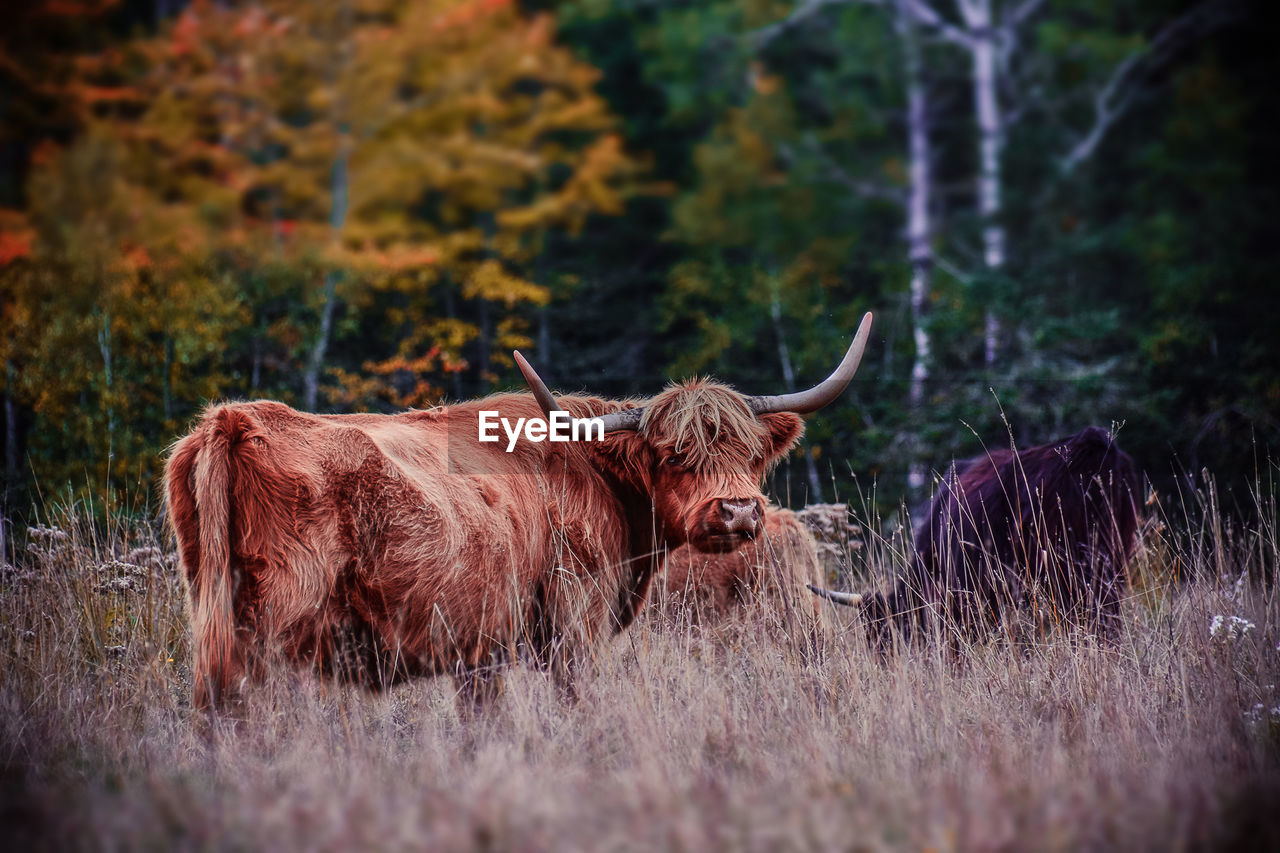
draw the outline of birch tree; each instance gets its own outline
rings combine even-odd
[[[908,406],[918,420],[924,412],[926,384],[930,375],[931,343],[927,325],[930,306],[931,278],[934,261],[931,208],[932,186],[931,153],[929,139],[929,112],[920,49],[910,8],[911,0],[898,0],[895,12],[895,22],[904,57],[904,83],[907,95],[907,144],[910,180],[908,185],[907,218],[908,251],[911,268],[910,294],[914,350]],[[926,484],[926,469],[919,441],[913,441],[909,451],[908,488],[918,496]]]
[[[1055,110],[1054,105],[1082,98],[1090,102],[1083,122],[1073,121],[1067,111],[1059,109],[1052,119],[1068,127],[1060,152],[1056,153],[1058,179],[1067,178],[1097,151],[1104,138],[1144,91],[1146,78],[1179,50],[1240,15],[1240,5],[1227,0],[1207,0],[1158,27],[1150,37],[1096,29],[1088,42],[1116,44],[1118,58],[1108,62],[1105,54],[1085,69],[1085,79],[1065,94],[1040,76],[1046,64],[1027,55],[1045,50],[1032,25],[1054,15],[1045,0],[1021,0],[996,7],[993,0],[956,0],[959,22],[949,19],[927,0],[906,0],[905,4],[918,24],[969,55],[978,169],[975,182],[982,247],[982,273],[991,280],[1003,276],[1007,258],[1007,229],[1005,223],[1004,151],[1012,125],[1038,113]],[[998,308],[990,305],[985,311],[983,361],[988,369],[995,367],[1001,345],[1002,322]]]

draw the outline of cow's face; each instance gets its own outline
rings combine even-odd
[[[727,552],[756,537],[763,527],[764,500],[760,485],[765,472],[798,441],[804,430],[800,416],[787,412],[753,415],[742,395],[725,386],[697,379],[668,389],[648,402],[638,431],[607,436],[612,452],[626,457],[626,463],[649,488],[662,540],[669,545],[689,544],[701,551]]]
[[[870,333],[872,314],[866,313],[843,360],[826,380],[807,390],[780,395],[746,397],[725,386],[699,379],[670,387],[641,407],[626,408],[600,416],[606,436],[598,445],[599,460],[614,468],[615,475],[644,489],[651,495],[662,542],[668,545],[690,544],[701,551],[726,552],[755,537],[762,525],[764,507],[759,485],[766,470],[795,444],[804,430],[799,414],[817,411],[835,400],[849,384],[861,360]],[[514,358],[544,413],[560,409],[554,396],[523,357],[515,351]]]

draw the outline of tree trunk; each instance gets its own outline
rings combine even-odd
[[[450,320],[457,320],[457,303],[453,283],[446,272],[442,277],[441,286],[446,317]],[[463,392],[462,371],[453,369],[450,373],[453,389],[454,399],[460,401],[465,399]]]
[[[104,366],[105,394],[107,402],[108,461],[114,458],[114,406],[111,399],[113,381],[111,365],[111,335],[109,313],[103,312],[102,323],[98,331],[98,339],[100,351]]]
[[[336,302],[337,270],[325,273],[319,332],[304,377],[304,408],[310,412],[316,409],[320,376],[323,368],[324,359],[331,335]],[[347,140],[343,139],[339,145],[339,152],[332,171],[331,188],[332,197],[331,226],[335,243],[338,239],[346,218],[348,195],[348,165],[349,153]]]
[[[980,168],[978,189],[985,267],[989,274],[1001,273],[1005,260],[1005,230],[1001,222],[1002,206],[1002,158],[1004,139],[1003,120],[998,99],[995,33],[992,26],[991,0],[963,0],[960,4],[970,39],[973,68],[973,92],[979,136]],[[988,306],[985,313],[984,330],[984,365],[989,368],[994,366],[998,353],[1001,322],[993,306]]]
[[[482,296],[478,301],[478,318],[479,322],[478,347],[478,365],[481,382],[481,387],[486,387],[491,369],[491,355],[493,339],[493,327],[490,302]]]
[[[538,328],[537,347],[539,368],[544,378],[549,382],[554,373],[551,355],[551,348],[549,314],[549,308],[544,306],[538,310]]]
[[[251,371],[250,388],[251,392],[255,391],[260,387],[261,371],[263,356],[262,350],[263,346],[263,342],[262,338],[263,332],[260,325],[258,332],[253,339],[253,351]]]
[[[923,419],[926,385],[930,375],[931,345],[927,324],[930,303],[933,257],[931,212],[932,178],[930,159],[927,97],[916,30],[905,0],[898,0],[897,26],[903,47],[908,106],[907,119],[910,181],[907,206],[909,254],[911,269],[910,298],[915,350],[909,394],[909,406],[917,431]],[[913,430],[909,448],[908,485],[913,497],[918,497],[926,482],[926,467],[920,454],[920,443]]]
[[[16,370],[11,360],[5,360],[6,380],[4,402],[5,424],[5,476],[3,497],[3,504],[0,508],[0,525],[3,524],[17,490],[18,476],[18,441],[17,408],[15,402],[13,389],[16,381]],[[0,551],[0,558],[5,558],[5,553]],[[0,526],[0,536],[4,533]]]
[[[163,414],[166,423],[173,420],[172,394],[172,379],[171,375],[173,366],[175,352],[173,338],[166,336],[164,340],[164,352],[162,386]]]
[[[337,272],[332,271],[325,273],[323,289],[324,299],[317,339],[309,360],[304,377],[304,408],[308,411],[315,411],[317,405],[319,381],[329,340],[331,335],[333,314],[336,300],[336,286]]]

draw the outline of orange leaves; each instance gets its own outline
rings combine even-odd
[[[777,92],[783,84],[779,76],[768,73],[763,63],[754,60],[749,67],[748,79],[753,89],[758,95],[768,95]]]
[[[431,25],[434,30],[445,30],[473,26],[501,11],[512,7],[512,0],[466,0],[436,18]]]
[[[31,165],[36,167],[43,166],[50,164],[61,149],[61,147],[51,140],[43,140],[31,151],[30,160]]]
[[[18,259],[30,257],[35,236],[35,232],[28,224],[25,216],[18,211],[0,209],[0,268]]]
[[[600,74],[556,43],[553,15],[524,16],[511,0],[262,0],[238,5],[195,0],[157,36],[132,39],[72,63],[57,77],[57,96],[82,127],[64,146],[42,145],[34,153],[29,211],[0,218],[0,272],[21,297],[1,307],[33,332],[2,344],[28,365],[24,406],[38,397],[42,424],[76,423],[65,430],[32,429],[51,442],[42,459],[72,458],[53,445],[64,435],[106,457],[107,420],[116,423],[117,455],[126,429],[138,455],[155,454],[194,405],[219,395],[294,395],[317,342],[324,306],[334,309],[327,357],[342,364],[322,373],[329,406],[428,405],[445,385],[493,381],[502,349],[525,344],[531,308],[547,304],[550,292],[532,273],[550,231],[578,232],[591,216],[618,214],[640,166],[629,158],[604,101],[593,91]]]
[[[398,355],[382,361],[366,361],[362,369],[373,375],[366,377],[335,369],[329,373],[338,380],[341,394],[361,406],[366,406],[369,398],[380,397],[398,408],[430,406],[438,400],[442,392],[440,388],[429,381],[426,377],[436,372],[455,373],[467,368],[467,362],[452,358],[437,345],[418,356]]]
[[[133,87],[123,86],[94,86],[90,85],[79,87],[75,92],[90,106],[105,103],[137,103],[143,100],[145,93]]]
[[[138,245],[131,245],[126,242],[122,247],[123,253],[122,259],[124,267],[130,271],[137,272],[153,266],[155,262],[144,246]]]
[[[30,234],[0,232],[0,266],[4,266],[17,259],[30,256],[31,252]]]
[[[434,265],[438,260],[438,254],[433,249],[407,246],[384,251],[377,251],[366,253],[377,265],[386,270],[396,272],[401,272]]]
[[[195,47],[199,45],[201,24],[197,11],[206,4],[200,2],[196,2],[179,16],[171,31],[170,51],[175,56],[183,56],[192,52]]]

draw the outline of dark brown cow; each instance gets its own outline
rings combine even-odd
[[[1073,436],[1021,451],[999,450],[952,465],[914,538],[916,556],[910,568],[889,594],[855,595],[814,588],[814,592],[842,603],[862,606],[875,640],[883,642],[890,624],[910,635],[933,614],[970,633],[991,627],[1009,605],[1029,604],[1046,617],[1098,625],[1115,620],[1125,579],[1125,565],[1133,551],[1139,520],[1139,478],[1136,466],[1104,428],[1090,427]]]
[[[806,616],[816,615],[818,602],[806,593],[806,586],[826,583],[813,535],[791,510],[770,506],[765,511],[764,535],[731,553],[708,554],[686,545],[671,552],[664,564],[665,585],[664,606],[670,613],[683,612],[702,618],[716,619],[741,612],[745,606],[760,599],[786,607],[798,605],[809,611]]]
[[[817,410],[840,394],[855,372],[871,328],[868,313],[838,369],[815,389],[777,397],[746,397],[723,385],[698,380],[671,386],[649,401],[612,401],[578,395],[556,399],[516,353],[534,394],[509,394],[397,415],[313,415],[269,401],[210,406],[193,432],[176,443],[165,468],[166,493],[188,590],[194,634],[194,703],[200,707],[221,702],[272,655],[377,688],[412,675],[456,673],[467,685],[520,650],[564,679],[575,653],[627,627],[642,606],[663,549],[688,543],[707,551],[730,551],[757,535],[763,503],[759,488],[763,474],[803,433],[800,413]],[[478,441],[481,412],[489,409],[510,420],[542,418],[560,407],[578,418],[602,416],[606,433],[600,441],[516,443]]]

